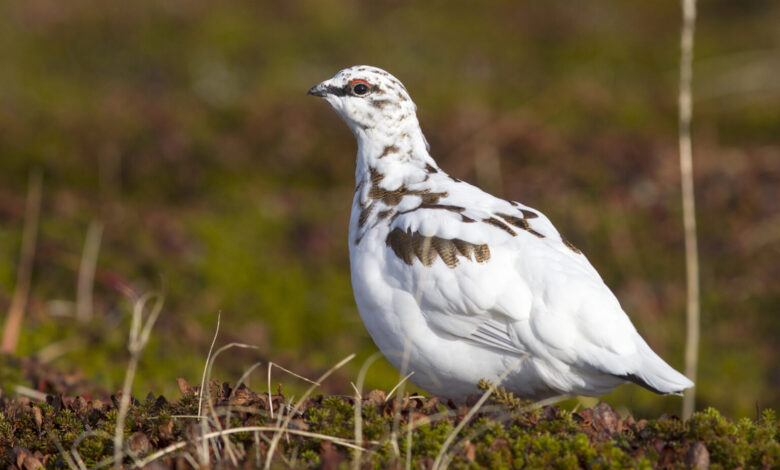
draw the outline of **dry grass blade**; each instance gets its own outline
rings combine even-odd
[[[203,418],[202,410],[202,406],[204,394],[207,388],[205,385],[209,371],[209,367],[212,362],[212,354],[218,335],[221,323],[221,311],[219,311],[214,335],[209,349],[204,367],[199,393],[198,410],[199,421],[201,425],[201,434],[206,434],[207,430],[206,422]],[[206,441],[200,441],[198,456],[200,460],[200,464],[204,466],[209,464],[209,451]]]
[[[230,343],[221,347],[212,355],[210,350],[204,377],[205,382],[200,390],[199,411],[199,417],[202,434],[208,434],[208,428],[207,424],[209,421],[205,419],[201,412],[201,408],[204,392],[207,396],[207,402],[212,421],[218,430],[223,430],[210,399],[210,391],[209,387],[205,386],[210,380],[213,364],[217,357],[223,352],[232,348],[259,349],[255,346],[241,343]],[[232,444],[225,434],[222,437],[224,449],[229,456],[234,465],[237,465],[237,456]],[[204,445],[201,449],[200,457],[208,463],[209,458],[208,447]],[[218,447],[214,445],[215,454],[218,454]],[[216,340],[216,334],[214,339]]]
[[[71,445],[70,453],[75,460],[79,467],[86,467],[78,451],[79,445],[87,438],[95,436],[111,439],[111,435],[103,431],[96,430],[81,433],[78,437]],[[92,467],[94,469],[98,469],[110,465],[114,461],[112,457],[107,457]],[[137,460],[134,454],[130,453],[136,462]]]
[[[4,327],[0,352],[12,355],[16,350],[29,294],[40,214],[40,210],[42,195],[42,178],[40,172],[34,171],[30,173],[25,211],[23,234],[20,259],[17,274],[16,284],[9,308]]]
[[[93,288],[98,256],[99,254],[103,230],[103,224],[94,220],[90,224],[88,229],[81,260],[78,274],[76,306],[76,319],[82,322],[88,320],[92,317],[93,311]]]
[[[230,426],[232,409],[233,411],[232,399],[238,389],[255,369],[257,369],[263,363],[257,362],[249,367],[242,375],[238,381],[237,381],[228,398],[228,405],[226,415],[226,424],[229,429]]]
[[[69,469],[74,470],[79,470],[79,468],[73,460],[70,454],[66,451],[57,437],[49,432],[47,434],[53,443],[54,443],[63,459],[64,459]]]
[[[441,447],[432,467],[433,470],[439,470],[442,466],[444,457],[448,449],[459,433],[479,410],[489,397],[510,373],[513,370],[526,358],[522,357],[517,360],[501,374],[495,383],[492,384],[489,389],[485,391],[475,405],[469,411],[451,433],[447,437]]]
[[[355,396],[354,413],[354,430],[355,442],[359,449],[355,451],[352,463],[352,468],[356,470],[360,468],[360,461],[362,457],[362,443],[363,439],[362,430],[362,390],[368,370],[372,364],[382,357],[381,352],[376,352],[366,359],[361,367],[358,376],[357,383],[354,387],[356,392]]]
[[[202,408],[203,396],[208,372],[211,361],[212,354],[218,335],[220,327],[221,321],[221,310],[218,314],[217,322],[214,336],[211,343],[209,351],[207,355],[206,362],[204,366],[200,388],[199,396],[198,411],[198,415],[202,415]]]
[[[414,372],[410,372],[403,377],[399,380],[399,381],[390,391],[387,396],[385,401],[389,401],[390,399],[397,390],[413,375],[414,375]]]
[[[114,464],[117,469],[121,469],[123,452],[125,419],[129,409],[131,392],[136,370],[142,352],[148,342],[153,327],[162,309],[164,299],[161,293],[147,293],[136,301],[133,310],[130,329],[128,347],[131,356],[126,372],[118,411],[114,439]],[[143,315],[147,302],[153,298],[155,302],[144,325],[143,323]]]
[[[46,402],[47,394],[31,388],[21,385],[14,385],[14,391],[17,395],[21,396],[25,396],[33,400],[41,402]]]
[[[400,457],[400,448],[397,441],[399,428],[400,426],[402,402],[406,382],[415,372],[410,372],[402,377],[390,392],[385,401],[388,402],[394,393],[398,391],[397,398],[396,396],[397,405],[394,412],[392,429],[391,434],[391,444],[396,455],[396,456]],[[408,354],[405,354],[402,366],[401,373],[403,374],[407,368]]]
[[[67,353],[80,349],[84,347],[84,342],[82,338],[78,337],[72,337],[48,344],[42,348],[36,353],[34,355],[41,364],[49,363]]]
[[[413,435],[411,426],[407,426],[406,437],[406,447],[405,470],[411,470],[412,455],[413,445]]]
[[[683,22],[681,36],[679,107],[679,144],[685,251],[687,295],[685,366],[685,374],[695,382],[697,369],[700,328],[700,288],[698,251],[696,233],[696,220],[692,158],[691,122],[692,118],[692,94],[691,90],[694,37],[696,16],[696,0],[682,0]],[[684,391],[682,414],[685,421],[692,416],[695,406],[695,387]]]
[[[274,418],[274,414],[273,403],[271,399],[272,393],[272,382],[271,378],[272,368],[275,367],[295,377],[305,381],[315,386],[319,386],[320,384],[296,373],[277,364],[273,362],[269,362],[268,366],[267,375],[267,383],[269,402],[269,409],[271,418]]]
[[[280,432],[327,441],[340,446],[354,449],[358,448],[355,444],[349,440],[301,430],[286,429],[276,426],[248,426],[228,429],[221,431],[211,432],[205,435],[196,437],[199,440],[207,440],[226,435],[248,432],[256,433],[265,432],[272,432],[276,433]],[[188,441],[182,441],[170,445],[148,456],[134,464],[134,468],[143,468],[158,459],[187,446]]]
[[[83,460],[78,453],[78,452],[71,451],[71,455],[80,470],[88,470],[87,466],[86,465]]]
[[[515,413],[523,413],[562,401],[572,397],[568,395],[559,395],[535,402],[515,410]],[[491,428],[491,424],[488,423],[473,430],[462,439],[462,441],[470,441],[478,437]],[[494,411],[505,411],[504,406],[482,406],[481,411],[485,412]],[[503,423],[514,418],[511,414],[505,414],[503,418],[493,418],[497,422]],[[447,467],[448,462],[446,459],[443,463],[443,467]]]
[[[264,468],[266,469],[270,468],[273,455],[276,447],[283,434],[288,431],[289,422],[292,418],[299,410],[301,406],[314,390],[321,383],[334,372],[350,361],[355,357],[354,353],[348,356],[332,367],[321,376],[315,383],[317,384],[310,386],[292,410],[287,413],[287,416],[281,426],[280,431],[275,432],[267,453]]]

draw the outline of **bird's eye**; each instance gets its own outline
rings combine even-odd
[[[370,90],[370,85],[366,81],[362,80],[354,80],[350,83],[351,89],[353,94],[357,96],[364,96],[368,94]]]

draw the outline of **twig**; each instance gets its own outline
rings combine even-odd
[[[694,37],[696,14],[696,0],[682,0],[683,24],[681,34],[680,76],[679,103],[679,144],[683,216],[685,248],[687,296],[685,367],[685,373],[690,379],[695,381],[697,368],[700,330],[700,292],[699,265],[696,232],[696,222],[692,160],[691,122],[692,116],[692,96],[691,89]],[[684,391],[682,414],[684,421],[692,416],[695,406],[695,387]]]
[[[26,309],[30,287],[39,221],[42,195],[42,179],[40,171],[32,171],[29,176],[28,191],[25,208],[24,225],[20,259],[17,274],[17,281],[4,327],[0,352],[12,355],[16,350],[18,343],[23,317]]]
[[[78,321],[83,322],[91,319],[93,312],[93,288],[98,256],[99,254],[103,230],[103,224],[94,220],[89,226],[86,237],[78,274],[76,309],[76,317]]]

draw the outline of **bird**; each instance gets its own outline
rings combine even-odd
[[[479,391],[480,379],[499,385],[519,397],[535,401],[563,396],[600,396],[629,381],[659,394],[679,394],[694,384],[655,353],[637,331],[617,299],[582,252],[559,233],[544,213],[518,202],[502,199],[449,175],[434,161],[418,120],[416,107],[403,83],[386,71],[370,65],[348,67],[311,88],[307,94],[323,98],[347,124],[357,140],[355,183],[348,234],[351,279],[355,301],[366,329],[383,355],[412,382],[430,394],[462,402]]]

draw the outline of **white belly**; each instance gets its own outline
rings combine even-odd
[[[351,246],[350,255],[353,291],[363,321],[370,335],[380,350],[396,368],[405,373],[412,372],[411,381],[429,393],[459,400],[478,391],[476,384],[481,378],[495,383],[508,368],[515,366],[501,384],[524,397],[538,399],[559,394],[546,385],[539,375],[540,364],[537,359],[527,358],[517,366],[517,357],[478,346],[462,338],[435,331],[428,325],[418,304],[419,295],[394,285],[387,274],[384,257],[387,253],[381,238],[368,236],[357,246]]]

